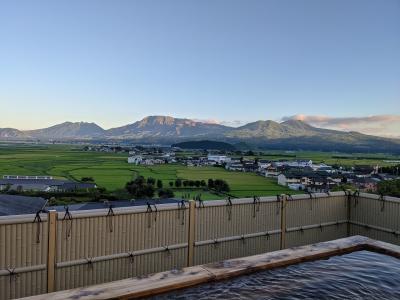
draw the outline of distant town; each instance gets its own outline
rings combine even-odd
[[[131,164],[149,166],[163,164],[171,164],[176,163],[191,167],[212,166],[222,167],[229,171],[242,172],[252,172],[259,175],[276,179],[279,185],[287,186],[292,190],[311,192],[325,192],[342,187],[351,188],[367,192],[377,192],[378,183],[382,181],[400,179],[399,172],[399,166],[391,167],[393,168],[367,165],[357,165],[352,167],[337,165],[329,165],[322,163],[315,163],[311,160],[281,160],[277,161],[257,158],[250,158],[257,155],[252,151],[236,151],[232,152],[222,151],[194,149],[193,153],[186,154],[182,149],[175,147],[170,148],[166,147],[142,147],[128,148],[109,146],[102,146],[96,147],[90,146],[85,148],[86,151],[123,152],[128,153],[127,162]]]

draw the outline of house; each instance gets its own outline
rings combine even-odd
[[[128,163],[134,164],[138,165],[139,164],[143,161],[143,157],[140,155],[136,155],[134,156],[128,157]]]
[[[245,162],[243,163],[244,171],[247,172],[256,172],[258,169],[258,165],[251,161],[249,162]]]
[[[263,170],[263,173],[265,177],[277,177],[280,173],[277,168],[271,165],[272,166],[270,166]]]
[[[270,165],[271,167],[271,162],[268,160],[258,160],[257,164],[260,171],[263,169],[265,169],[269,167]]]
[[[4,174],[3,179],[42,179],[51,180],[54,178],[51,176],[44,176],[40,175],[38,176],[34,176],[16,175],[5,175]]]
[[[378,183],[379,181],[372,178],[363,177],[361,178],[357,178],[353,180],[353,184],[357,187],[362,191],[372,192],[376,192],[377,191]]]
[[[0,191],[4,191],[7,190],[21,192],[26,191],[49,192],[62,192],[69,191],[86,190],[93,189],[97,188],[96,184],[92,183],[82,183],[65,180],[51,179],[0,179]]]
[[[308,171],[304,171],[300,169],[293,169],[283,172],[278,175],[278,184],[281,185],[287,186],[290,184],[301,184],[307,187],[307,186],[311,185],[316,186],[321,186],[327,183],[328,179],[326,174],[322,173],[312,172]]]
[[[313,164],[312,160],[295,160],[293,161],[281,161],[275,162],[275,165],[278,167],[286,166],[294,168],[300,168],[311,167]]]
[[[298,191],[305,190],[305,186],[303,184],[297,183],[291,183],[287,185],[289,186],[288,187],[289,189]]]
[[[227,155],[215,155],[209,154],[207,157],[208,161],[212,161],[217,163],[219,164],[226,163],[232,160],[230,159],[232,158],[225,156]]]
[[[233,163],[231,162],[226,164],[225,169],[226,169],[230,171],[244,171],[244,167],[242,163],[238,162],[240,163]]]

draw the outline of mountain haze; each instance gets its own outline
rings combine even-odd
[[[123,126],[106,130],[94,123],[78,122],[67,122],[46,128],[37,130],[22,131],[10,128],[0,129],[0,140],[26,140],[30,139],[41,140],[128,140],[139,143],[154,143],[171,144],[185,141],[210,140],[233,143],[239,143],[243,142],[254,147],[270,149],[293,149],[334,151],[387,152],[400,153],[400,140],[367,135],[356,132],[347,132],[318,128],[298,120],[290,120],[280,123],[271,120],[253,122],[237,128],[222,125],[166,116],[149,116],[139,121]]]

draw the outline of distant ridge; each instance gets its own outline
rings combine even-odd
[[[160,143],[169,145],[186,141],[196,141],[213,140],[232,144],[243,143],[253,147],[272,149],[293,149],[333,151],[368,152],[385,152],[400,153],[400,140],[367,135],[356,132],[347,132],[318,128],[298,120],[290,120],[280,123],[268,120],[249,123],[238,128],[181,118],[175,118],[168,116],[149,116],[141,120],[124,126],[105,130],[95,123],[79,122],[66,122],[43,129],[23,131],[11,128],[0,128],[0,140],[117,140],[127,140],[140,143]]]
[[[237,149],[234,145],[224,142],[213,141],[207,140],[202,140],[200,141],[190,141],[178,143],[171,145],[174,147],[178,147],[182,149],[187,149],[206,150],[218,150],[233,151]]]

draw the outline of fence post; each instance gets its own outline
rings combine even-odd
[[[195,238],[195,226],[196,220],[195,222],[196,214],[195,216],[196,207],[196,203],[194,200],[190,200],[192,201],[189,201],[189,216],[188,237],[188,243],[187,262],[187,266],[189,267],[194,265],[194,258]]]
[[[351,192],[352,194],[351,190],[346,190],[345,193],[345,197],[347,197],[346,202],[347,200],[347,237],[351,236],[350,235],[351,223],[350,224],[351,218],[351,198],[352,200]]]
[[[285,241],[286,235],[286,207],[287,195],[282,194],[281,196],[280,194],[281,205],[280,214],[281,212],[280,229],[281,227],[280,242],[280,249],[285,249],[286,245]]]
[[[54,210],[50,210],[48,214],[48,240],[47,263],[47,292],[49,293],[55,291],[55,276],[56,254],[56,236],[57,216],[57,212]]]

